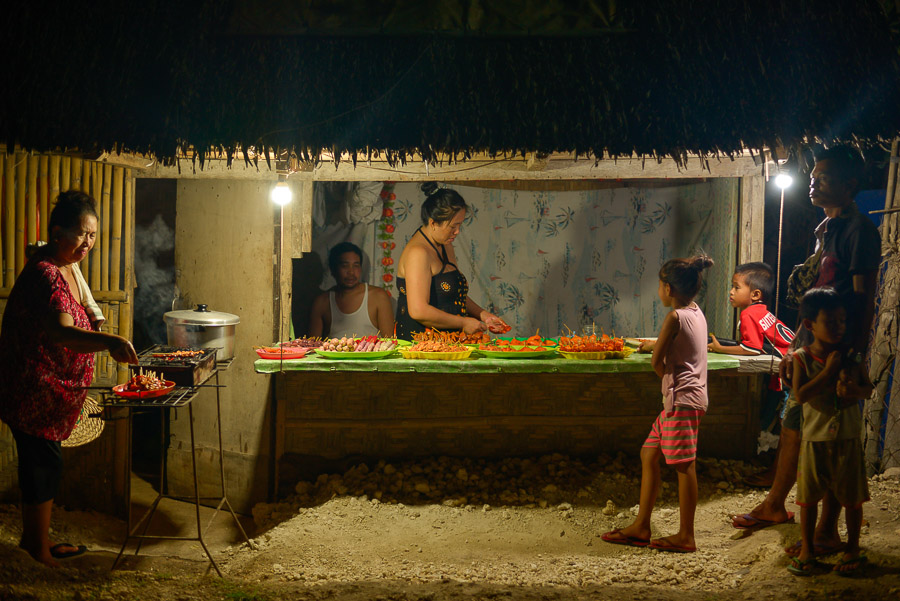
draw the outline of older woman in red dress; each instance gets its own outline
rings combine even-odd
[[[7,303],[0,331],[0,417],[11,429],[17,444],[19,485],[22,492],[23,531],[20,546],[35,559],[50,566],[58,566],[56,560],[84,553],[85,547],[65,543],[53,544],[49,538],[51,509],[62,475],[61,441],[67,439],[76,423],[93,376],[95,352],[107,350],[119,362],[137,363],[134,347],[123,337],[98,331],[99,324],[92,323],[85,309],[75,273],[78,264],[94,246],[98,221],[95,201],[83,192],[71,191],[60,194],[49,220],[50,242],[35,253],[18,276]]]

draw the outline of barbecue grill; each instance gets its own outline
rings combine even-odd
[[[155,345],[138,354],[138,365],[131,367],[132,372],[136,372],[140,369],[153,371],[157,373],[160,378],[174,382],[181,386],[193,386],[198,385],[204,381],[212,374],[216,367],[217,348],[188,348],[163,345]],[[165,357],[153,356],[178,352],[179,351],[191,351],[199,353],[193,356],[175,356]]]

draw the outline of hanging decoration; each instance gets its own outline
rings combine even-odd
[[[378,237],[382,251],[381,263],[383,287],[390,293],[393,289],[394,272],[392,252],[396,247],[394,240],[394,216],[393,207],[396,196],[393,191],[396,182],[384,182],[380,196],[383,202],[382,216],[378,226],[379,231]]]

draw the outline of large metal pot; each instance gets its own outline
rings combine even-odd
[[[234,355],[234,343],[236,326],[240,321],[240,317],[228,313],[209,311],[206,304],[198,304],[196,309],[190,310],[171,311],[164,314],[164,320],[167,326],[168,345],[172,346],[196,348],[217,348],[217,361],[231,359]]]

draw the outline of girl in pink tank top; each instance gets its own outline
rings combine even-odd
[[[685,553],[696,551],[694,521],[698,495],[695,459],[699,424],[708,404],[707,381],[707,323],[702,311],[693,301],[702,283],[702,272],[714,263],[707,255],[700,255],[685,259],[671,259],[660,268],[658,295],[664,306],[672,308],[666,317],[655,342],[642,344],[640,351],[653,353],[650,365],[662,380],[663,407],[641,449],[642,475],[639,511],[632,525],[603,534],[602,539],[609,543],[652,548],[662,551]],[[651,540],[651,515],[660,487],[660,462],[662,458],[678,472],[680,511],[680,528],[676,535]]]

